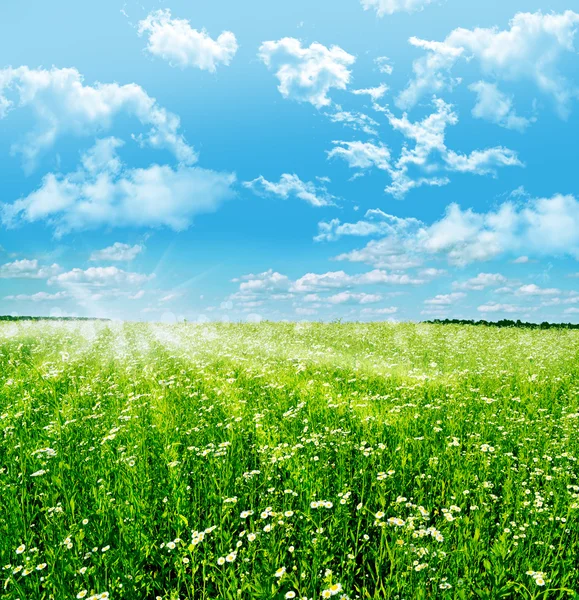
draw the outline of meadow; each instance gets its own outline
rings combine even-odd
[[[4,600],[95,600],[364,599],[579,598],[579,331],[380,323],[128,324],[89,322],[0,322],[0,597]]]

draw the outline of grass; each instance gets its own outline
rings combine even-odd
[[[395,599],[448,598],[579,598],[579,332],[404,324],[176,324],[0,323],[0,595],[4,600],[127,599],[216,599],[349,598]]]

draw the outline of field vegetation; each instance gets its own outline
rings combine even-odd
[[[579,331],[502,328],[425,324],[126,324],[89,322],[0,322],[0,596],[4,600],[109,600],[362,599],[579,598]]]

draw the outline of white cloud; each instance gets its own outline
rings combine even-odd
[[[309,102],[319,109],[332,103],[328,95],[332,88],[344,90],[350,82],[351,76],[350,66],[357,60],[341,48],[335,45],[329,48],[319,43],[314,43],[307,47],[302,47],[300,40],[287,37],[276,41],[265,41],[260,47],[258,56],[266,66],[274,71],[279,81],[278,89],[283,97],[303,102]]]
[[[213,40],[205,30],[198,31],[192,28],[188,20],[173,18],[169,9],[152,11],[145,19],[140,21],[138,25],[138,35],[147,34],[148,38],[147,50],[152,54],[160,57],[169,62],[172,66],[187,67],[194,67],[215,73],[218,64],[229,65],[237,51],[238,47],[235,35],[229,31],[222,32],[217,39]]]
[[[91,261],[131,261],[144,250],[144,246],[138,244],[133,246],[124,243],[116,242],[113,245],[97,251],[92,252],[89,259]]]
[[[355,293],[344,291],[324,299],[322,299],[334,305],[341,304],[350,303],[352,302],[362,304],[368,304],[380,302],[382,300],[382,296],[378,294]]]
[[[424,301],[425,305],[446,306],[451,305],[458,301],[467,295],[461,292],[457,292],[443,295],[438,295],[433,298]]]
[[[317,310],[310,308],[302,307],[298,307],[296,308],[295,309],[295,313],[298,315],[305,316],[309,316],[317,314],[318,312]]]
[[[379,86],[371,88],[367,88],[352,90],[351,93],[355,95],[369,95],[374,103],[375,102],[384,96],[390,87],[382,82]]]
[[[398,307],[386,307],[384,308],[366,308],[361,310],[359,314],[366,316],[379,316],[396,314],[398,311]]]
[[[442,269],[432,268],[425,268],[427,269],[422,269],[419,271],[419,275],[423,277],[434,278],[438,277],[442,275],[446,274],[446,270]]]
[[[290,286],[290,281],[288,277],[270,269],[259,274],[251,274],[245,275],[238,279],[232,280],[240,283],[239,289],[241,293],[248,294],[248,293],[255,294],[267,292],[282,291],[287,291]]]
[[[530,260],[528,256],[523,255],[523,256],[518,257],[512,261],[515,264],[525,264],[530,262]]]
[[[227,304],[230,310],[235,305],[239,307],[246,306],[248,302],[262,301],[266,299],[273,301],[282,301],[299,298],[302,302],[309,303],[313,308],[351,303],[363,305],[379,302],[383,299],[383,295],[364,292],[352,292],[351,288],[364,286],[383,285],[416,285],[424,283],[425,279],[417,279],[406,274],[396,273],[391,273],[381,270],[374,270],[369,272],[353,275],[349,275],[343,271],[320,273],[308,273],[294,281],[279,272],[270,269],[258,274],[250,274],[231,280],[239,285],[239,290],[227,297]],[[319,292],[331,292],[329,296],[321,296]]]
[[[507,281],[507,278],[500,274],[496,273],[480,273],[475,277],[463,282],[454,281],[452,285],[454,289],[475,290],[479,291],[491,287],[496,287],[500,285],[504,285]]]
[[[535,256],[568,256],[579,259],[579,202],[574,196],[558,194],[550,198],[527,199],[516,203],[510,200],[485,213],[478,213],[470,209],[464,210],[456,203],[450,204],[442,218],[428,226],[418,221],[411,226],[403,219],[398,226],[396,220],[390,220],[391,231],[383,239],[370,241],[365,247],[340,255],[337,259],[383,266],[393,259],[398,261],[419,262],[444,256],[450,264],[465,265],[475,262],[491,260],[505,254],[518,255],[522,252]],[[363,230],[364,225],[375,232],[375,224],[370,221],[366,223],[348,224],[333,222],[323,234],[328,237],[339,231]]]
[[[295,174],[282,174],[278,183],[267,181],[262,175],[251,181],[243,182],[243,186],[261,195],[274,195],[284,199],[294,196],[307,202],[316,207],[334,205],[333,197],[323,185],[317,185],[312,182],[304,182]]]
[[[339,111],[335,113],[327,115],[330,120],[335,123],[341,123],[355,130],[363,131],[369,135],[378,135],[377,130],[379,123],[364,113],[344,111]]]
[[[338,288],[347,288],[359,285],[389,284],[396,285],[416,285],[424,283],[424,280],[413,278],[407,274],[391,273],[380,270],[374,270],[369,272],[357,275],[351,275],[347,274],[343,271],[329,272],[322,274],[308,273],[297,280],[291,285],[290,291],[298,293],[308,293],[333,289]]]
[[[542,92],[552,98],[561,116],[566,117],[569,113],[572,99],[577,97],[577,90],[560,72],[566,54],[574,54],[574,40],[579,14],[568,10],[562,13],[517,13],[509,23],[510,28],[502,31],[497,28],[454,29],[443,42],[429,41],[413,37],[409,40],[412,45],[425,50],[426,55],[416,60],[413,66],[414,76],[406,88],[398,97],[397,104],[403,108],[411,108],[426,94],[450,89],[459,82],[451,77],[452,68],[461,59],[477,65],[485,75],[492,75],[497,79],[511,82],[530,81]]]
[[[524,310],[530,310],[528,309],[522,309],[521,307],[509,304],[492,303],[488,303],[480,306],[478,306],[477,310],[482,313],[515,313],[520,312]]]
[[[391,15],[400,12],[412,13],[421,10],[434,0],[361,0],[364,10],[374,9],[376,12],[378,17],[382,17],[386,15]]]
[[[564,314],[579,314],[579,308],[573,307],[571,307],[564,310]]]
[[[110,129],[115,118],[130,116],[135,117],[146,130],[136,135],[137,140],[154,148],[168,149],[183,164],[193,164],[197,159],[196,153],[180,132],[180,121],[177,116],[163,108],[138,85],[133,83],[124,85],[96,83],[92,86],[84,84],[83,76],[74,68],[31,69],[25,65],[15,69],[10,67],[0,70],[0,114],[0,119],[16,108],[30,108],[36,119],[36,126],[18,143],[13,146],[13,151],[22,154],[26,169],[31,170],[42,152],[52,147],[59,138],[65,135],[90,136]]]
[[[322,222],[318,223],[319,234],[315,237],[315,241],[333,241],[345,236],[361,236],[384,235],[392,235],[397,234],[401,231],[406,231],[423,224],[418,220],[413,218],[401,218],[385,213],[379,209],[369,209],[364,216],[365,220],[361,220],[355,223],[342,223],[337,219],[333,219],[328,222]]]
[[[542,288],[534,284],[527,284],[529,285],[524,285],[517,289],[515,293],[522,296],[542,296],[557,295],[561,293],[561,290],[554,288]]]
[[[464,173],[469,173],[481,175],[496,175],[496,169],[502,167],[517,166],[521,167],[524,164],[519,160],[516,152],[501,146],[481,150],[476,150],[467,155],[458,154],[449,149],[444,159],[449,170]]]
[[[138,286],[149,281],[155,277],[154,273],[149,275],[125,271],[114,266],[106,267],[91,267],[85,270],[79,268],[75,268],[69,271],[61,273],[52,277],[48,281],[49,285],[70,286],[82,285],[98,287],[109,286]]]
[[[477,102],[472,111],[473,117],[489,121],[507,129],[511,129],[523,132],[536,118],[527,118],[517,115],[513,105],[513,96],[505,94],[499,90],[496,83],[491,83],[482,81],[469,85],[469,89],[477,94]]]
[[[159,303],[165,303],[180,298],[184,294],[177,292],[170,292],[159,299]]]
[[[45,220],[55,227],[57,235],[101,226],[118,227],[155,227],[164,226],[178,231],[186,229],[196,215],[213,211],[222,203],[233,196],[232,186],[235,180],[235,175],[183,165],[174,168],[167,165],[151,165],[146,168],[122,168],[121,162],[108,156],[104,162],[94,160],[94,156],[101,153],[92,148],[82,159],[83,166],[69,174],[49,173],[43,177],[40,187],[29,195],[1,208],[4,225],[13,226],[21,222],[31,222]],[[110,142],[111,138],[97,141],[95,148],[99,148],[100,142]],[[109,150],[115,144],[108,143]]]
[[[339,157],[345,160],[351,168],[366,169],[373,167],[388,171],[390,168],[390,150],[382,143],[375,144],[367,142],[355,141],[334,141],[335,147],[328,152],[328,158],[332,158]]]
[[[37,259],[22,259],[0,265],[0,279],[47,279],[61,272],[61,267],[55,263],[49,266],[40,266]]]
[[[473,151],[469,154],[460,154],[447,148],[445,141],[446,126],[458,124],[458,117],[451,105],[438,98],[433,98],[435,111],[421,121],[411,122],[405,112],[399,119],[388,109],[382,109],[394,130],[399,131],[405,138],[414,142],[414,148],[404,145],[398,159],[392,163],[389,149],[382,144],[376,145],[371,143],[334,141],[335,147],[327,153],[329,158],[337,157],[344,158],[351,168],[365,169],[376,167],[389,173],[392,181],[385,191],[397,198],[403,198],[410,190],[424,185],[441,186],[450,183],[446,172],[456,172],[495,176],[498,168],[509,166],[523,166],[516,153],[510,149],[500,146]],[[414,175],[414,170],[418,170],[418,175]]]
[[[5,300],[26,301],[39,302],[61,300],[65,299],[69,297],[68,293],[64,291],[60,291],[52,294],[45,292],[38,292],[34,294],[29,295],[25,294],[11,295],[4,298]]]
[[[393,72],[393,67],[390,63],[390,58],[385,56],[381,56],[374,59],[374,62],[377,66],[379,72],[390,76]]]

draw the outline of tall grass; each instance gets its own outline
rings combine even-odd
[[[0,323],[0,597],[6,600],[125,599],[188,599],[366,598],[381,599],[460,598],[579,598],[579,332],[400,324],[125,325],[90,323]]]

